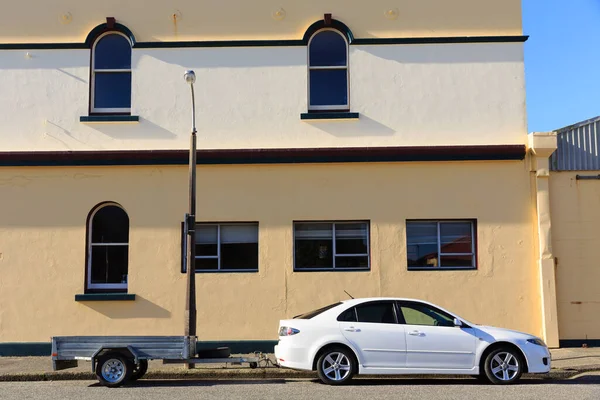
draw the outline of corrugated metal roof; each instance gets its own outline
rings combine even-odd
[[[600,126],[600,116],[556,130],[558,148],[553,154],[550,159],[550,166],[551,170],[556,171],[600,170],[599,142]]]

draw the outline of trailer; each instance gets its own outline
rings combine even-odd
[[[132,381],[140,379],[147,372],[149,360],[161,360],[165,363],[197,364],[216,363],[248,364],[252,368],[257,368],[259,357],[231,357],[229,348],[224,347],[197,351],[196,346],[197,340],[196,336],[57,336],[52,338],[52,362],[54,371],[77,367],[79,361],[91,361],[91,368],[102,385],[109,387],[118,387]]]

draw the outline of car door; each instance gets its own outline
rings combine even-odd
[[[477,339],[471,327],[459,327],[454,325],[454,317],[430,305],[418,302],[399,301],[398,306],[400,321],[404,323],[407,349],[406,364],[407,368],[430,369],[469,369],[474,368]]]
[[[406,343],[404,326],[398,323],[394,301],[375,301],[357,305],[343,312],[338,318],[340,329],[343,335],[359,353],[364,367],[371,368],[404,368],[406,361]]]

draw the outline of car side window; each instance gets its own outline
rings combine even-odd
[[[356,307],[357,322],[372,323],[397,324],[397,321],[393,302],[379,302],[377,303],[373,303],[358,305]]]
[[[451,327],[454,326],[454,318],[448,315],[423,304],[409,303],[399,303],[398,305],[406,324],[409,325],[438,326],[447,326]]]
[[[354,307],[351,308],[343,312],[338,316],[337,320],[341,322],[357,322],[356,312]]]

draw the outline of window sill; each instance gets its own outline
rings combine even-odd
[[[136,294],[120,293],[96,293],[92,294],[75,294],[75,301],[134,301]]]
[[[83,123],[139,123],[139,116],[127,115],[92,115],[90,116],[80,116],[80,122]]]
[[[320,120],[359,120],[359,112],[310,112],[308,113],[301,113],[301,120],[313,120],[311,121]]]
[[[195,270],[196,274],[213,273],[219,274],[219,273],[223,274],[232,273],[257,273],[260,271],[256,270]]]
[[[475,271],[478,269],[475,267],[448,267],[444,268],[436,267],[410,267],[409,266],[408,271]]]
[[[318,268],[314,268],[310,269],[309,268],[305,269],[294,269],[293,272],[298,272],[302,273],[307,272],[369,272],[372,270],[369,268]]]

